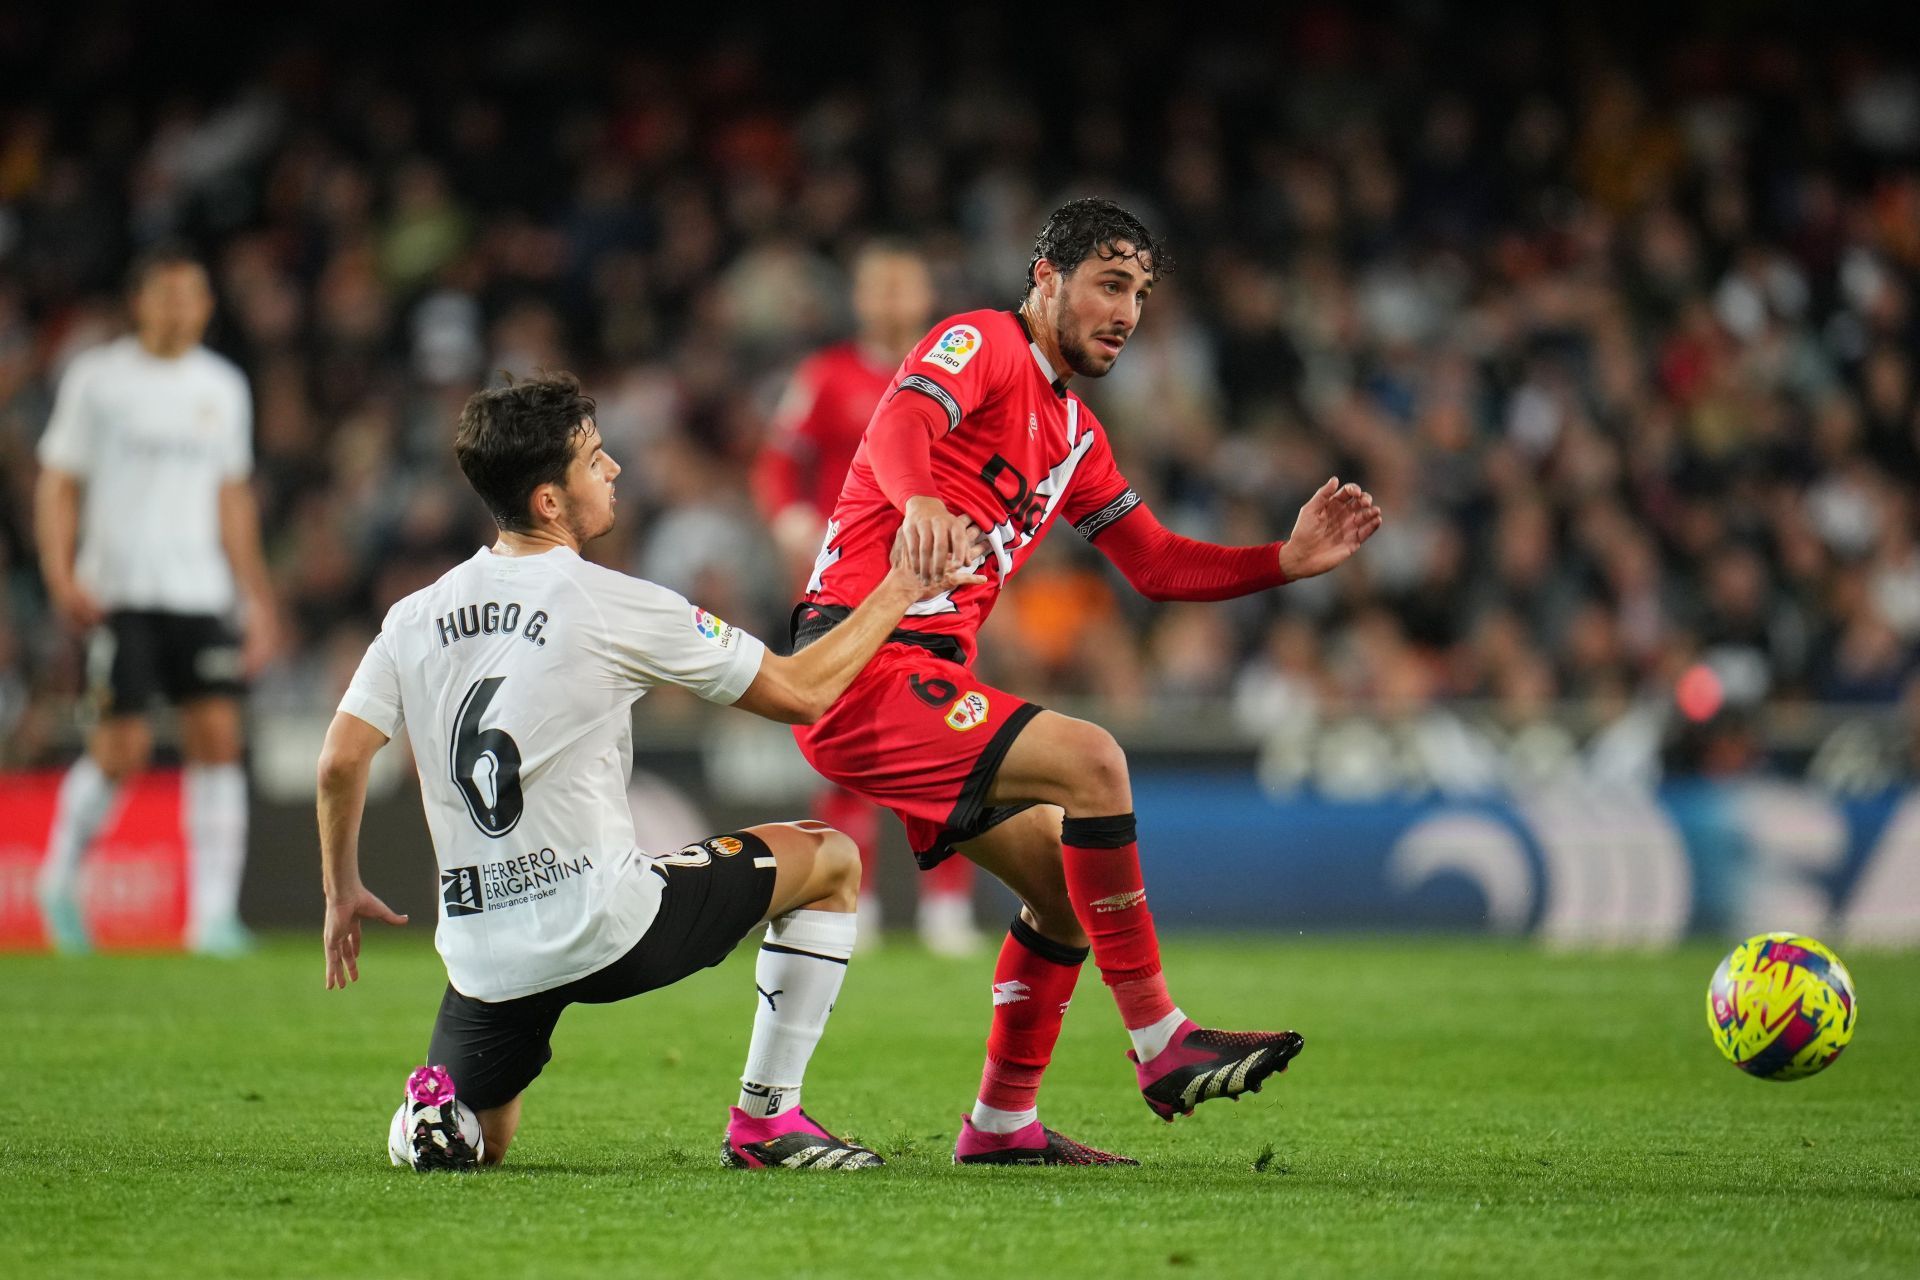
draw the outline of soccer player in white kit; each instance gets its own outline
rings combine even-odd
[[[551,1058],[550,1033],[568,1003],[622,1000],[719,963],[754,926],[769,922],[756,964],[756,1012],[739,1102],[730,1114],[723,1158],[735,1167],[864,1168],[883,1163],[876,1153],[834,1137],[799,1108],[803,1073],[837,995],[854,942],[860,862],[852,839],[818,822],[772,823],[717,835],[663,856],[637,850],[629,801],[633,701],[663,683],[785,723],[808,722],[824,713],[917,601],[975,576],[954,571],[925,584],[900,565],[843,625],[796,657],[784,657],[665,588],[582,560],[580,547],[612,528],[618,464],[602,449],[592,402],[566,374],[477,393],[463,410],[454,452],[500,528],[498,542],[392,607],[340,704],[319,760],[319,814],[325,894],[326,986],[356,981],[362,918],[405,923],[362,884],[357,834],[371,758],[404,724],[411,742],[439,872],[441,904],[435,939],[449,976],[424,1068],[412,1073],[390,1145],[394,1158],[422,1169],[498,1162],[517,1129],[523,1092]],[[473,1142],[462,1108],[476,1112],[481,1142]]]
[[[265,661],[276,644],[276,625],[251,488],[251,399],[246,377],[232,363],[200,345],[214,308],[205,268],[180,246],[160,246],[140,256],[129,278],[135,333],[76,357],[61,381],[49,425],[39,445],[36,527],[42,574],[53,605],[66,624],[88,636],[88,695],[99,718],[82,757],[63,778],[37,891],[49,939],[59,951],[85,951],[91,943],[76,892],[83,855],[114,817],[127,779],[146,767],[151,753],[150,706],[160,694],[178,705],[184,770],[183,827],[189,854],[188,946],[203,952],[235,953],[248,945],[237,909],[246,851],[247,789],[242,759],[242,681]],[[244,642],[230,622],[237,602],[243,604]]]

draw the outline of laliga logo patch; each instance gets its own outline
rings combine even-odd
[[[693,627],[702,636],[720,647],[725,648],[729,646],[733,635],[733,629],[721,619],[697,606],[692,606]]]
[[[934,345],[922,359],[922,363],[932,363],[955,373],[960,372],[980,348],[983,340],[979,331],[974,326],[962,324],[952,327],[944,332]]]
[[[989,702],[985,695],[977,691],[970,691],[956,700],[945,717],[946,724],[954,730],[964,732],[973,729],[986,722],[989,711]]]

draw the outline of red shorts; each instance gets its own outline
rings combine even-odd
[[[800,749],[813,768],[828,780],[892,810],[904,824],[917,861],[927,869],[954,853],[953,846],[980,834],[1031,805],[989,806],[986,796],[1011,743],[1041,707],[979,681],[969,668],[913,644],[888,642],[820,721],[793,729]]]

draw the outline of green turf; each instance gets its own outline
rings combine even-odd
[[[1395,940],[1179,943],[1168,950],[1174,990],[1216,1025],[1296,1024],[1309,1045],[1294,1069],[1239,1106],[1213,1102],[1171,1128],[1154,1119],[1135,1094],[1116,1019],[1094,977],[1085,980],[1042,1101],[1051,1124],[1143,1159],[1140,1170],[954,1169],[951,1138],[976,1076],[989,961],[941,962],[904,948],[858,959],[807,1085],[810,1111],[875,1143],[893,1164],[879,1173],[831,1176],[722,1171],[717,1146],[754,1005],[746,956],[641,1002],[569,1012],[505,1170],[429,1177],[387,1167],[383,1137],[405,1071],[422,1051],[441,982],[435,956],[420,943],[374,936],[356,989],[323,993],[318,940],[283,940],[252,959],[0,957],[0,1276],[796,1276],[1481,1275],[1920,1276],[1920,956],[1848,955],[1864,1006],[1856,1043],[1826,1076],[1785,1086],[1749,1080],[1717,1058],[1704,1030],[1703,993],[1717,954],[1577,958],[1494,944]]]

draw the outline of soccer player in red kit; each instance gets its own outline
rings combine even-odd
[[[851,280],[857,336],[817,352],[800,363],[776,412],[769,441],[756,461],[752,479],[755,498],[786,561],[796,565],[795,583],[803,581],[874,408],[889,390],[901,355],[924,334],[934,303],[934,285],[923,257],[902,244],[878,240],[864,247],[855,259]],[[923,943],[935,953],[958,956],[974,953],[981,943],[972,915],[972,863],[959,858],[945,860],[920,879],[918,927]],[[874,885],[881,810],[874,802],[830,783],[816,801],[814,817],[854,838],[863,864],[858,917],[863,938],[878,939],[881,920]]]
[[[974,311],[947,319],[910,351],[868,426],[825,536],[794,630],[802,646],[838,624],[884,575],[896,531],[919,566],[971,561],[985,579],[915,604],[888,644],[818,723],[795,730],[802,751],[820,774],[891,808],[903,819],[918,862],[929,867],[957,851],[998,877],[1024,901],[996,963],[988,1055],[978,1099],[956,1145],[956,1163],[1133,1163],[1067,1139],[1039,1123],[1036,1097],[1081,965],[1090,950],[1120,1010],[1145,1102],[1168,1121],[1204,1101],[1256,1090],[1302,1048],[1298,1034],[1204,1030],[1184,1015],[1168,993],[1140,866],[1127,762],[1111,734],[980,682],[971,671],[978,630],[1006,581],[1054,526],[1063,520],[1110,558],[1140,592],[1159,600],[1223,600],[1335,569],[1379,528],[1381,513],[1360,486],[1328,480],[1303,507],[1288,541],[1231,548],[1185,539],[1162,528],[1117,468],[1102,427],[1067,384],[1108,373],[1134,329],[1166,256],[1140,221],[1108,200],[1080,199],[1059,208],[1039,234],[1018,311]],[[974,527],[988,531],[981,556]]]

